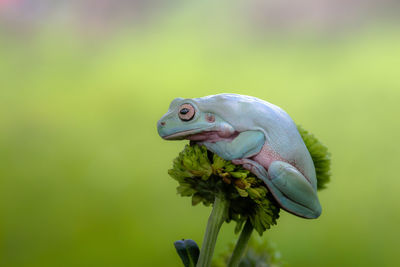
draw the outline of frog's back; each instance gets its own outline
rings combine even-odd
[[[210,112],[218,115],[235,128],[235,130],[241,132],[249,130],[258,130],[263,132],[266,138],[266,145],[268,146],[289,163],[298,168],[309,180],[316,188],[316,180],[315,169],[310,155],[297,129],[296,125],[287,113],[279,107],[268,102],[254,97],[235,94],[219,94],[193,99],[203,112]]]

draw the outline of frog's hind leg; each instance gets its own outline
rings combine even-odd
[[[231,161],[235,164],[242,164],[244,168],[248,169],[260,179],[263,180],[274,197],[281,207],[289,212],[301,217],[308,218],[317,218],[321,213],[321,209],[316,192],[304,176],[290,164],[280,161],[275,161],[269,166],[268,173],[263,166],[253,160],[245,159]]]
[[[294,166],[282,161],[275,161],[270,164],[268,171],[269,177],[274,187],[278,189],[281,194],[277,200],[282,206],[286,210],[299,216],[307,218],[316,218],[320,216],[322,210],[318,198],[316,191],[308,180]]]

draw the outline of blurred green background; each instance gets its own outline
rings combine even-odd
[[[196,97],[225,92],[239,93],[258,97],[283,107],[296,122],[313,133],[328,146],[333,156],[331,182],[326,190],[319,192],[324,214],[317,220],[304,220],[283,212],[277,226],[266,232],[263,237],[273,241],[289,266],[399,266],[398,249],[400,214],[399,146],[400,128],[400,46],[399,5],[394,1],[306,1],[300,4],[289,1],[206,1],[197,2],[175,1],[26,1],[1,0],[0,8],[0,266],[181,266],[171,242],[181,238],[191,238],[201,243],[210,209],[202,206],[191,207],[190,200],[176,195],[177,183],[166,174],[173,160],[186,142],[165,142],[157,135],[156,122],[166,111],[171,100],[176,97]],[[215,254],[222,251],[238,237],[233,234],[234,224],[224,224]]]

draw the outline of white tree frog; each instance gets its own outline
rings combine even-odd
[[[321,213],[321,207],[317,194],[317,184],[315,168],[310,154],[303,141],[294,122],[284,110],[270,103],[254,97],[235,94],[219,94],[199,98],[187,99],[177,98],[172,101],[168,111],[157,123],[158,133],[165,140],[178,140],[187,139],[205,146],[211,151],[226,160],[230,160],[235,164],[240,164],[264,181],[269,190],[282,208],[291,213],[304,218],[318,218]]]

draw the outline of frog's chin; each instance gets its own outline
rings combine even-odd
[[[167,135],[162,136],[163,139],[168,140],[177,140],[188,139],[189,136],[197,134],[207,130],[209,129],[196,128],[194,129],[186,130]]]

